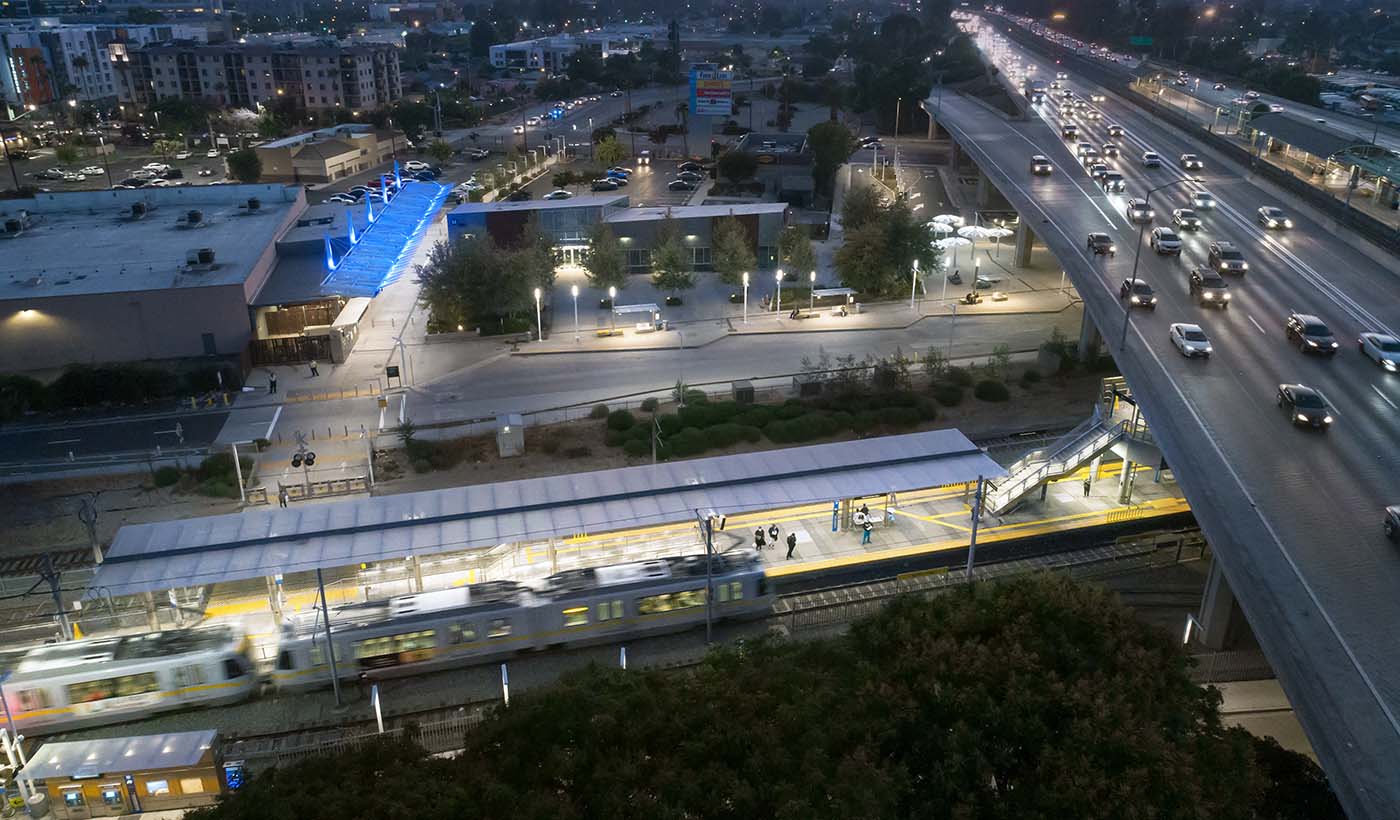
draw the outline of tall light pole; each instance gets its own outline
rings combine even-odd
[[[809,312],[814,312],[814,303],[816,276],[817,276],[815,271],[811,271],[809,277],[810,284],[809,291]]]
[[[750,273],[744,272],[742,277],[743,291],[743,323],[747,326],[747,315],[748,295],[750,283]]]
[[[918,259],[913,260],[911,275],[911,295],[910,306],[911,310],[916,310],[916,297],[918,277]],[[975,287],[975,279],[974,281],[974,289]]]
[[[537,318],[537,326],[538,340],[543,342],[542,313],[542,293],[541,289],[536,287],[533,294],[535,299]]]
[[[571,287],[571,293],[573,300],[573,305],[575,324],[575,341],[577,344],[580,340],[580,335],[578,309],[578,303],[579,289],[576,284]]]
[[[1144,222],[1140,225],[1137,245],[1134,258],[1134,262],[1129,279],[1135,282],[1145,231],[1148,223]],[[1184,177],[1163,184],[1149,190],[1144,197],[1144,207],[1150,211],[1150,198],[1152,194],[1165,188],[1184,183],[1197,181],[1192,177]],[[1126,337],[1133,304],[1129,301],[1125,305],[1125,313],[1120,338],[1119,350],[1123,350],[1126,343]]]
[[[0,151],[2,151],[6,162],[10,169],[15,190],[19,191],[21,186],[18,177],[14,162],[8,151],[8,144],[5,139],[3,131],[0,131]],[[35,112],[36,108],[31,108],[17,116],[9,119],[9,124],[12,125],[25,117]],[[16,134],[20,132],[16,127]]]
[[[608,290],[609,298],[610,322],[610,337],[615,331],[616,304],[615,306],[616,286],[610,286]]]
[[[775,314],[781,314],[781,288],[784,274],[782,270],[778,269],[775,274],[776,288]]]

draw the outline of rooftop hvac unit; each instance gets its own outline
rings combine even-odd
[[[215,251],[211,248],[200,248],[187,251],[186,258],[186,269],[191,270],[211,270],[215,265]]]
[[[144,218],[148,211],[148,205],[144,202],[135,202],[130,205],[132,219],[137,220]]]
[[[202,222],[203,216],[202,212],[199,210],[189,210],[186,215],[186,220],[187,224],[194,225]]]
[[[16,237],[24,232],[25,226],[23,219],[10,218],[5,220],[3,226],[3,235],[8,238]]]
[[[260,199],[254,197],[247,200],[246,206],[248,212],[255,212],[260,210],[261,204]]]

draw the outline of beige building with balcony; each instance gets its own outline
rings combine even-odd
[[[353,123],[340,125],[283,138],[257,146],[255,150],[262,161],[262,180],[269,181],[303,183],[325,183],[363,172],[389,161],[396,148],[402,148],[406,145],[403,135],[369,125]]]

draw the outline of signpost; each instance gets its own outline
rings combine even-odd
[[[693,65],[689,74],[690,90],[690,111],[692,115],[707,116],[728,117],[732,115],[732,87],[733,73],[729,71],[720,71],[715,64],[703,63]]]

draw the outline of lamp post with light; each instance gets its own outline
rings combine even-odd
[[[575,333],[574,335],[576,344],[580,341],[579,318],[578,313],[578,303],[579,289],[576,284],[571,287],[571,294],[573,301],[573,305],[575,324]]]
[[[782,270],[778,269],[775,274],[776,288],[775,314],[781,314],[781,288],[784,274]]]
[[[533,294],[535,299],[537,318],[537,337],[539,341],[543,342],[542,313],[542,293],[541,289],[536,287]]]
[[[750,275],[747,271],[742,274],[743,294],[743,323],[747,325],[747,316],[748,294],[750,282]]]
[[[1188,182],[1196,182],[1195,178],[1189,176],[1165,183],[1149,190],[1144,196],[1143,206],[1150,211],[1150,198],[1153,193],[1172,186]],[[1129,278],[1130,282],[1135,282],[1144,236],[1148,222],[1143,222],[1140,226],[1133,267]],[[1120,351],[1125,347],[1128,327],[1132,310],[1132,304],[1130,300],[1125,305],[1125,314],[1120,337],[1119,347]]]
[[[10,169],[15,190],[19,191],[21,186],[18,177],[14,162],[9,153],[8,148],[8,144],[5,138],[3,131],[0,131],[0,151],[2,151],[6,162]],[[9,124],[12,125],[27,116],[33,113],[38,108],[30,108],[19,115],[9,119]],[[18,128],[16,128],[16,133],[19,133]]]
[[[811,271],[809,277],[810,284],[809,291],[809,312],[814,312],[815,283],[817,275],[815,271]]]
[[[610,322],[610,337],[615,331],[616,304],[615,306],[616,286],[610,286],[608,290],[609,298]]]

